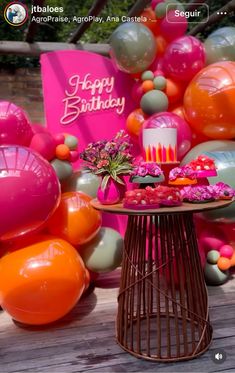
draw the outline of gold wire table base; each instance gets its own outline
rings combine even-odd
[[[120,289],[118,299],[118,310],[116,326],[116,335],[118,344],[125,350],[137,357],[150,360],[167,362],[191,359],[205,352],[208,348],[212,339],[212,328],[209,321],[208,304],[208,298],[197,245],[192,212],[182,214],[169,214],[129,215],[126,234]]]

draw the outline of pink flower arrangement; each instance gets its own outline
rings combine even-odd
[[[195,170],[193,170],[190,166],[186,165],[185,166],[179,167],[177,167],[171,170],[169,174],[169,180],[171,180],[172,181],[178,179],[176,178],[181,178],[196,179],[196,174]]]
[[[143,161],[136,165],[132,174],[136,176],[140,176],[143,177],[148,175],[157,177],[163,174],[163,172],[159,166],[156,163],[152,162],[145,162]]]
[[[132,163],[134,158],[131,153],[131,149],[130,138],[125,132],[122,130],[116,134],[110,141],[106,140],[96,142],[88,144],[87,148],[80,154],[80,158],[85,161],[86,168],[95,174],[103,177],[101,188],[104,190],[110,178],[112,178],[120,184],[124,184],[123,180],[120,177],[120,175],[127,175],[132,173],[133,167]]]

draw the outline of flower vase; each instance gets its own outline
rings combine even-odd
[[[104,189],[101,188],[102,182],[98,189],[97,194],[97,198],[101,204],[109,204],[109,205],[118,203],[124,197],[126,188],[126,185],[119,183],[112,178],[110,177]],[[123,178],[122,181],[124,182]]]

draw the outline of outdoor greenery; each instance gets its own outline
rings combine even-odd
[[[73,32],[78,25],[76,22],[64,23],[51,23],[42,23],[39,25],[35,41],[65,42]],[[45,5],[57,7],[63,6],[64,10],[63,16],[86,16],[94,0],[46,0]],[[104,22],[100,24],[94,22],[79,41],[82,42],[97,43],[101,42],[106,44],[112,32],[117,26],[118,22]],[[9,2],[9,0],[1,0],[1,5],[2,13],[0,19],[0,40],[24,40],[25,33],[27,29],[27,24],[19,28],[15,28],[7,24],[3,18],[3,12],[4,8]],[[119,16],[126,15],[135,2],[135,0],[109,0],[106,6],[100,15],[104,20],[109,16]],[[36,66],[40,63],[38,58],[31,58],[15,56],[0,56],[0,67],[9,68],[17,66]],[[227,16],[220,22],[207,29],[197,36],[203,39],[214,29],[226,25],[234,25],[234,15]],[[224,5],[229,1],[225,0],[209,0],[210,14]],[[32,0],[20,0],[30,8],[32,4]],[[183,3],[188,2],[185,0],[179,0]],[[190,24],[189,29],[196,25]],[[53,15],[58,17],[58,13]]]

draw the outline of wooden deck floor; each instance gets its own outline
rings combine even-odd
[[[210,350],[200,357],[191,361],[176,363],[156,363],[137,359],[122,350],[115,342],[115,317],[117,305],[116,300],[118,289],[120,272],[117,270],[113,273],[101,276],[94,291],[83,297],[73,311],[62,320],[49,327],[23,327],[15,324],[5,312],[0,312],[0,373],[18,373],[22,372],[39,373],[43,372],[50,373],[57,373],[86,372],[90,373],[107,372],[205,372],[235,372],[235,279],[220,287],[209,287],[210,315],[214,330],[214,337]],[[210,356],[214,350],[222,347],[228,356],[223,364],[215,364]]]

